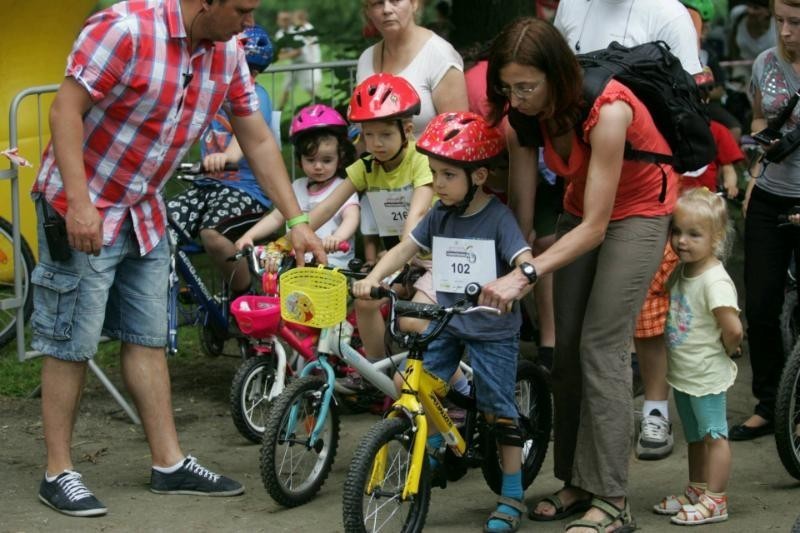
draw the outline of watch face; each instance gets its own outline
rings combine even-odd
[[[530,283],[536,282],[537,278],[535,268],[530,264],[525,264],[521,265],[521,269],[524,275],[528,278]]]

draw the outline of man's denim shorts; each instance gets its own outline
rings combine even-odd
[[[469,363],[473,370],[474,381],[477,404],[481,412],[499,417],[517,421],[518,413],[515,398],[517,362],[519,353],[519,336],[517,332],[506,339],[481,341],[461,338],[447,328],[425,350],[423,365],[427,370],[447,382],[456,371],[466,346],[468,351]]]
[[[702,442],[707,434],[713,439],[728,438],[728,429],[726,415],[726,393],[710,394],[698,397],[673,389],[675,402],[684,430],[685,437],[688,443]]]
[[[90,359],[96,352],[101,334],[129,343],[149,347],[162,347],[166,345],[167,325],[167,301],[170,254],[167,238],[162,238],[155,248],[145,255],[141,256],[129,216],[113,244],[103,247],[99,257],[72,250],[71,258],[66,261],[51,260],[41,219],[38,224],[39,262],[32,273],[34,311],[31,318],[33,334],[32,347],[55,358],[68,361],[82,361]]]

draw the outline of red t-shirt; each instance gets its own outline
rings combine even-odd
[[[714,138],[717,149],[717,157],[706,168],[704,172],[697,177],[685,174],[681,176],[681,188],[685,189],[704,186],[714,193],[717,189],[718,185],[717,180],[718,170],[722,165],[733,164],[744,160],[744,155],[735,139],[729,129],[719,122],[712,120],[710,124],[711,133]]]
[[[554,150],[547,132],[543,131],[544,143],[544,159],[550,169],[568,180],[564,200],[564,207],[566,211],[579,217],[583,217],[585,188],[591,151],[588,141],[591,130],[597,124],[600,106],[620,100],[626,102],[633,111],[633,120],[626,133],[626,139],[634,149],[666,154],[672,154],[668,144],[657,129],[647,109],[631,90],[615,80],[611,80],[596,100],[583,127],[582,140],[573,132],[573,147],[567,163]],[[679,177],[670,166],[644,162],[624,160],[620,179],[610,220],[618,220],[633,216],[659,216],[671,213],[677,198]],[[666,191],[664,202],[659,201],[665,175]]]

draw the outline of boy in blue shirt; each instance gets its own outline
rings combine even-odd
[[[530,264],[534,257],[510,210],[496,198],[485,193],[481,187],[489,175],[491,165],[504,152],[505,140],[500,131],[487,125],[479,115],[467,112],[441,114],[430,123],[417,143],[416,150],[428,155],[433,178],[434,191],[439,200],[406,239],[389,250],[365,279],[354,284],[353,293],[359,297],[368,297],[370,289],[379,285],[381,279],[399,268],[420,251],[433,252],[433,282],[438,304],[449,307],[463,296],[464,287],[471,282],[485,284],[507,274],[515,267],[521,267],[533,285],[536,275]],[[474,372],[477,403],[487,420],[496,424],[503,472],[502,490],[497,509],[491,514],[484,528],[486,532],[516,531],[525,510],[521,475],[522,437],[517,421],[518,413],[514,398],[519,340],[520,314],[518,304],[500,315],[476,314],[454,316],[440,336],[430,344],[424,358],[424,368],[445,381],[449,380],[458,367],[464,348],[468,349]],[[437,434],[428,438],[432,448],[441,447],[444,438]]]

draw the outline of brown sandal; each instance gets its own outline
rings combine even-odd
[[[607,527],[619,521],[622,524],[618,528],[613,530],[613,533],[630,533],[636,530],[636,525],[631,513],[628,499],[626,498],[623,508],[618,507],[612,503],[596,497],[591,500],[590,507],[594,507],[604,512],[607,516],[602,521],[596,521],[585,519],[579,519],[571,522],[566,526],[565,531],[575,528],[589,528],[593,529],[598,533],[605,533]]]

